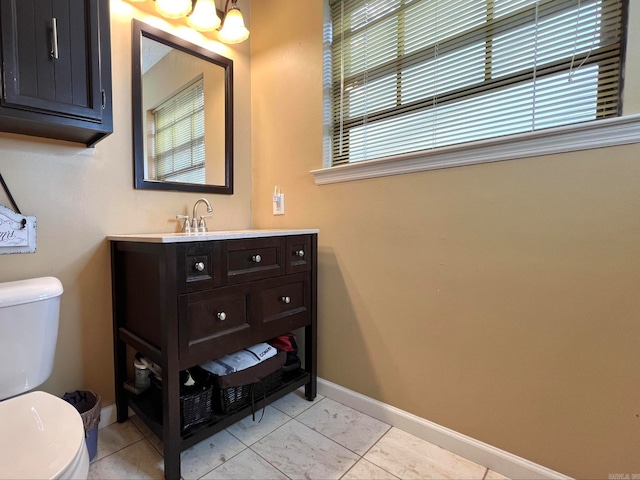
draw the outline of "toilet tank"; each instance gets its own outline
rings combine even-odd
[[[63,292],[62,283],[55,277],[42,277],[24,280],[0,283],[0,400],[17,395],[32,389],[43,383],[50,375],[52,370],[57,339],[60,302],[60,297]]]

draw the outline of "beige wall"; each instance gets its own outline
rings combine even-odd
[[[635,145],[316,187],[308,171],[321,167],[322,104],[321,63],[322,6],[320,1],[261,0],[251,3],[251,41],[231,48],[217,45],[217,52],[235,59],[235,196],[207,196],[214,206],[213,229],[260,227],[320,227],[319,374],[327,379],[569,475],[593,478],[615,473],[640,473],[640,300],[636,290],[640,282],[640,166]],[[41,388],[56,394],[78,388],[97,390],[107,405],[113,402],[113,378],[108,234],[176,230],[175,213],[185,213],[201,195],[133,190],[130,107],[130,9],[112,0],[112,25],[115,133],[91,150],[73,144],[0,133],[0,168],[24,214],[38,216],[38,253],[0,256],[0,282],[49,274],[61,278],[64,288],[56,362],[51,379]],[[638,47],[629,48],[625,101],[638,106]],[[271,216],[271,197],[275,183],[286,193],[286,216]],[[640,22],[632,21],[633,38],[638,38]],[[639,0],[631,0],[637,17]],[[239,2],[245,16],[249,6]]]
[[[252,84],[253,218],[255,227],[319,227],[319,376],[571,476],[604,479],[611,473],[640,473],[640,202],[638,145],[625,146],[321,186],[316,186],[309,171],[322,167],[322,1],[261,0],[252,3]],[[277,183],[286,195],[286,215],[272,217],[271,195]],[[636,77],[626,79],[627,91],[637,91],[638,42],[628,52]],[[637,33],[640,21],[631,24]]]
[[[117,0],[112,0],[112,51],[114,118],[114,133],[92,149],[64,142],[0,133],[0,169],[23,213],[37,216],[37,254],[0,255],[0,282],[53,274],[62,280],[65,291],[62,298],[59,336],[53,373],[41,389],[57,394],[76,389],[92,389],[101,394],[105,406],[114,403],[110,269],[109,248],[105,238],[108,234],[177,231],[179,226],[174,215],[190,212],[195,201],[203,195],[174,192],[154,192],[133,189],[130,81],[131,43],[130,15],[145,16]],[[249,102],[250,74],[247,43],[232,49],[218,45],[219,53],[234,59],[236,93],[235,192],[233,196],[207,195],[214,209],[209,225],[213,229],[247,228],[251,223],[251,188],[250,107]],[[10,205],[1,191],[0,204]]]

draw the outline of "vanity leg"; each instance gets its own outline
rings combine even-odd
[[[316,360],[317,356],[316,349],[316,330],[314,325],[305,327],[305,370],[311,374],[311,379],[305,386],[305,396],[307,400],[312,401],[315,399],[317,392],[317,371]]]
[[[126,347],[124,343],[117,339],[114,339],[115,369],[115,388],[117,417],[117,422],[121,423],[126,421],[128,418],[128,407],[127,394],[123,386],[123,385],[127,378],[126,359]]]
[[[163,371],[163,436],[165,480],[179,480],[181,473],[180,463],[181,443],[181,431],[180,426],[181,422],[180,409],[179,373],[177,362],[173,360],[168,362],[167,366]]]
[[[164,458],[165,480],[180,480],[180,450],[169,452],[167,452],[167,447],[165,446],[164,454]]]
[[[115,395],[117,414],[116,420],[120,423],[125,422],[128,418],[128,405],[127,394],[124,388],[124,383],[127,379],[127,368],[126,345],[119,337],[120,320],[122,317],[121,310],[121,306],[124,302],[118,288],[118,283],[120,279],[117,275],[116,252],[115,246],[112,241],[111,250],[112,274],[112,296],[113,318],[113,333],[114,365]]]
[[[305,385],[305,396],[310,402],[315,399],[317,392],[317,269],[313,267],[311,275],[311,323],[305,327],[305,369],[311,376],[310,382]],[[317,235],[313,235],[311,243],[312,257],[312,265],[317,265],[317,258],[318,246]]]

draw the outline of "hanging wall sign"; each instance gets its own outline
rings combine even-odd
[[[0,205],[0,254],[27,253],[34,253],[36,250],[36,216],[23,216],[4,206]]]

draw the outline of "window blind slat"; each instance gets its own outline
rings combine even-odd
[[[620,115],[621,52],[625,33],[621,16],[626,0],[494,0],[487,2],[472,0],[332,0],[330,4],[332,16],[332,123],[333,138],[331,154],[334,165],[486,138]]]
[[[176,94],[153,110],[154,132],[152,146],[153,153],[150,168],[153,178],[159,180],[193,183],[205,183],[205,160],[204,111],[204,81],[200,79]]]

